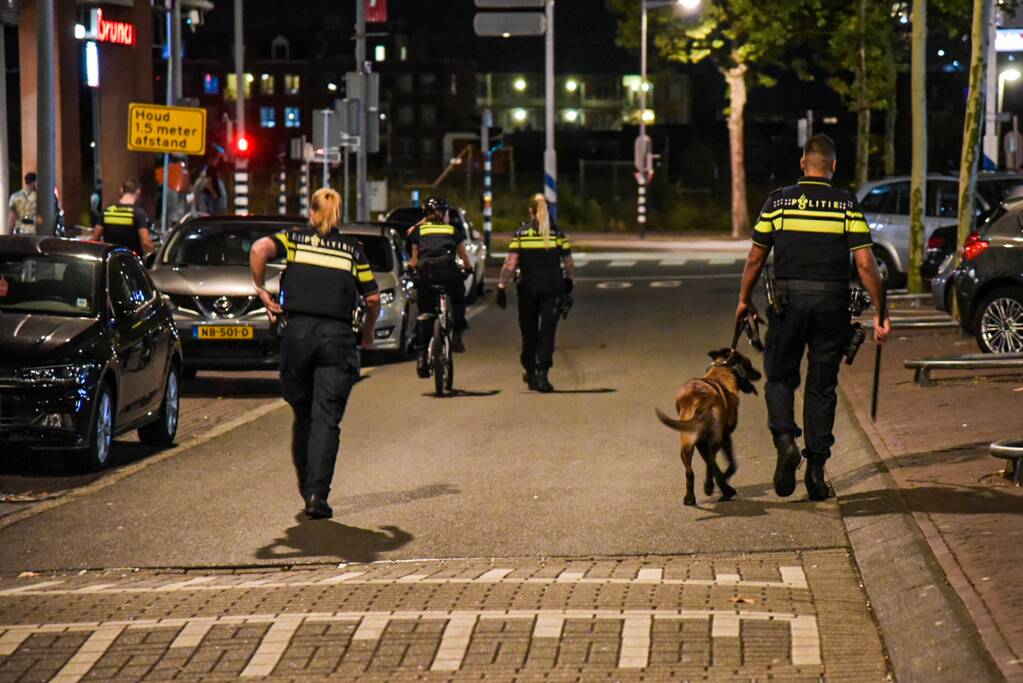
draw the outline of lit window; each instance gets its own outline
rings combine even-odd
[[[407,61],[408,57],[408,51],[406,46],[402,46],[399,53],[400,55],[400,61]]]
[[[374,49],[374,55],[375,61],[380,62],[386,61],[386,46],[382,45],[376,45]]]
[[[237,84],[237,76],[234,72],[227,75],[227,82],[225,92],[225,99],[230,100],[236,100],[238,91]],[[244,93],[246,98],[250,97],[252,92],[252,83],[254,79],[251,74],[246,74],[245,83],[245,91]]]
[[[284,85],[286,93],[290,95],[295,95],[300,93],[300,76],[296,74],[286,74],[284,77]]]
[[[219,77],[208,73],[203,76],[203,93],[209,95],[215,95],[219,94],[220,86],[219,81]]]
[[[275,109],[272,107],[260,107],[260,125],[264,128],[274,128],[276,124],[275,117]]]
[[[296,107],[286,107],[284,111],[285,123],[285,128],[299,128],[301,124],[300,109]]]
[[[275,80],[272,74],[264,73],[260,77],[260,93],[263,95],[273,95],[275,91]]]

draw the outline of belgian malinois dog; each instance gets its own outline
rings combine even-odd
[[[713,494],[715,482],[722,493],[720,500],[726,501],[735,496],[736,490],[727,482],[737,469],[737,465],[731,436],[737,425],[739,392],[758,394],[753,382],[761,379],[761,373],[755,369],[749,359],[733,349],[725,348],[708,352],[712,363],[703,377],[691,379],[682,385],[676,396],[677,419],[671,418],[656,408],[656,413],[661,422],[680,433],[681,457],[685,470],[686,487],[684,505],[696,505],[692,459],[694,449],[698,450],[707,467],[704,491],[708,496]],[[728,461],[727,467],[723,473],[717,466],[716,456],[719,450],[723,450]]]

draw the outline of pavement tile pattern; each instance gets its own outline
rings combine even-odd
[[[620,558],[576,560],[457,560],[359,564],[285,570],[112,571],[0,577],[0,683],[19,681],[304,679],[367,680],[533,680],[884,681],[888,671],[882,646],[852,559],[843,549],[751,555]]]

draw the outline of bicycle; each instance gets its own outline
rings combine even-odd
[[[446,289],[443,285],[436,284],[431,287],[437,294],[439,312],[429,314],[434,318],[433,331],[429,344],[428,359],[430,372],[433,376],[436,396],[443,396],[445,391],[449,392],[453,391],[453,379],[454,375],[453,354],[451,339],[451,333],[454,328],[450,299]]]

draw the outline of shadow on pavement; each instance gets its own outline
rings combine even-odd
[[[473,391],[457,389],[453,389],[449,392],[447,392],[441,396],[437,396],[437,398],[479,397],[487,397],[496,395],[502,392],[498,389],[482,391]],[[435,392],[429,392],[422,394],[425,397],[435,397]]]
[[[39,451],[15,450],[0,459],[0,502],[22,502],[27,500],[36,501],[56,497],[65,492],[88,484],[123,466],[129,465],[160,452],[161,448],[146,446],[136,442],[114,441],[111,451],[111,463],[109,469],[99,472],[84,471],[74,462],[72,453]]]
[[[614,388],[602,387],[604,388],[582,389],[557,389],[548,393],[555,394],[602,394],[615,393],[618,391]],[[535,392],[527,392],[530,393],[537,393]]]
[[[364,529],[329,520],[309,520],[302,512],[296,515],[296,525],[287,529],[284,536],[256,551],[256,558],[263,560],[275,560],[331,557],[350,562],[371,562],[377,560],[381,554],[399,549],[411,541],[415,536],[395,526],[384,526],[378,530]]]
[[[205,376],[200,373],[196,378],[183,381],[181,391],[182,397],[216,398],[226,396],[233,398],[261,398],[269,396],[280,396],[281,392],[279,380],[276,376],[260,377],[226,377],[222,375]]]
[[[901,490],[902,497],[910,511],[916,512],[961,515],[986,514],[1004,514],[1023,515],[1023,496],[1007,488],[952,486],[919,486]],[[865,517],[882,515],[891,511],[890,492],[883,490],[854,494],[841,499],[843,515]]]
[[[401,504],[448,495],[456,495],[461,493],[461,489],[451,484],[430,484],[403,491],[390,491],[349,496],[342,498],[334,506],[335,514],[340,516],[349,515],[391,505]]]

